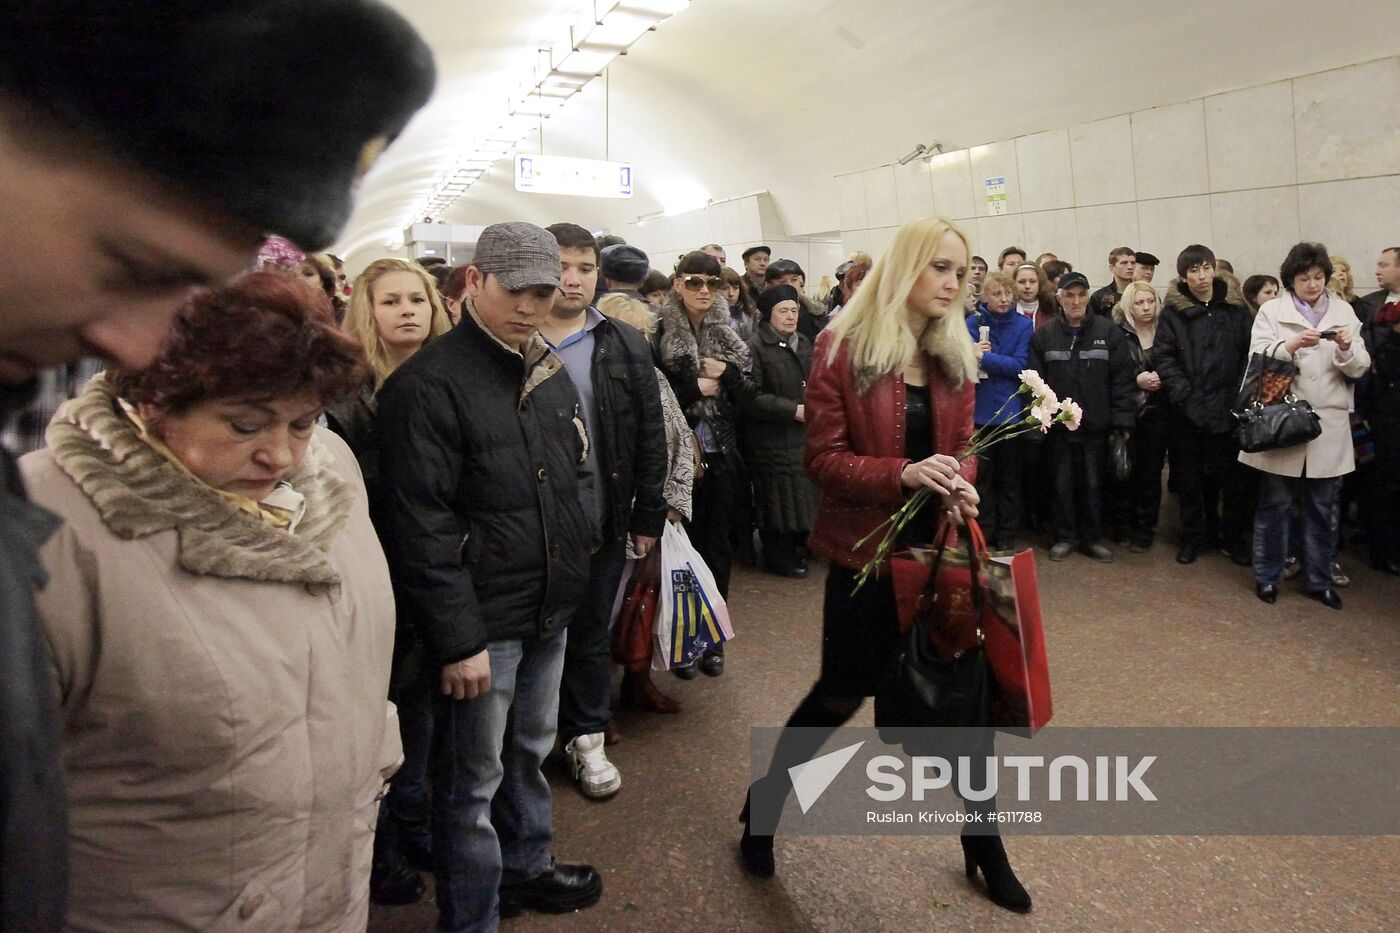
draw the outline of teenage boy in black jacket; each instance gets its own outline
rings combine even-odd
[[[590,592],[571,623],[560,690],[559,735],[572,775],[586,797],[598,799],[614,795],[621,786],[621,773],[605,754],[604,739],[612,721],[610,627],[613,604],[624,567],[629,539],[636,554],[645,556],[662,534],[668,509],[661,492],[666,476],[666,446],[659,389],[650,345],[634,327],[606,318],[589,303],[596,289],[600,257],[594,236],[581,226],[562,222],[547,228],[559,244],[562,269],[561,294],[540,326],[541,334],[563,361],[583,401],[582,410],[592,442],[587,468],[593,474],[595,495],[590,504],[603,532],[602,544],[591,556]]]
[[[1168,288],[1152,352],[1171,410],[1171,468],[1181,516],[1182,540],[1176,558],[1180,564],[1193,563],[1202,547],[1227,546],[1237,563],[1248,565],[1253,495],[1249,468],[1238,463],[1239,450],[1233,434],[1237,423],[1232,412],[1248,360],[1252,319],[1235,280],[1216,276],[1215,257],[1207,247],[1197,244],[1186,247],[1177,258],[1178,279]]]
[[[1113,430],[1132,431],[1135,419],[1135,366],[1121,329],[1104,316],[1088,313],[1088,280],[1082,273],[1072,272],[1061,277],[1058,293],[1061,313],[1035,332],[1030,343],[1029,368],[1037,371],[1061,400],[1072,398],[1084,410],[1080,429],[1071,432],[1062,424],[1053,425],[1048,436],[1048,452],[1054,483],[1053,521],[1056,540],[1049,553],[1052,560],[1063,561],[1077,548],[1092,558],[1105,563],[1113,561],[1113,551],[1100,543],[1103,521],[1102,498],[1108,431]]]
[[[553,748],[567,626],[589,591],[589,554],[598,541],[596,520],[584,503],[592,501],[591,476],[586,467],[589,443],[577,391],[561,361],[536,330],[553,305],[562,275],[557,241],[547,231],[526,223],[487,226],[467,269],[465,313],[456,328],[431,342],[388,377],[377,398],[380,484],[385,517],[384,541],[400,610],[414,617],[434,661],[433,840],[439,929],[495,929],[500,918],[530,907],[556,913],[592,906],[602,896],[602,878],[591,866],[556,863],[552,857],[552,798],[540,766]]]

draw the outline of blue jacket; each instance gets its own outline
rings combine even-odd
[[[975,344],[978,340],[980,327],[989,326],[992,350],[982,356],[981,367],[989,376],[977,384],[974,423],[979,426],[989,423],[1003,423],[1017,415],[1026,406],[1024,398],[997,414],[1010,397],[1020,388],[1019,373],[1027,367],[1030,340],[1035,329],[1031,320],[1016,312],[1014,307],[1001,314],[993,313],[980,306],[978,312],[967,317],[966,324]]]

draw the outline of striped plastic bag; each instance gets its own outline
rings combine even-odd
[[[698,659],[710,648],[734,638],[727,606],[716,585],[710,570],[693,546],[681,524],[668,522],[660,542],[661,556],[660,610],[656,615],[653,669],[668,670],[684,666]]]

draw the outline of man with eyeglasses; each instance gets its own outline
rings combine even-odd
[[[383,534],[400,608],[416,622],[434,661],[433,845],[440,930],[495,930],[501,918],[529,908],[558,913],[590,907],[602,896],[602,878],[591,866],[556,863],[552,854],[552,794],[540,767],[554,746],[567,627],[589,592],[589,555],[598,542],[589,459],[590,442],[577,391],[562,361],[538,332],[560,294],[561,264],[558,242],[549,232],[525,222],[487,226],[467,267],[465,312],[457,327],[427,344],[388,378],[378,396],[381,485],[387,526]]]

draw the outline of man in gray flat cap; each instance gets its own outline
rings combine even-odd
[[[225,281],[248,266],[265,235],[279,232],[311,250],[328,247],[349,215],[353,185],[430,94],[435,75],[428,48],[403,18],[374,0],[240,0],[210,5],[157,0],[122,4],[73,0],[63,3],[6,4],[0,39],[0,314],[0,419],[29,403],[38,371],[86,355],[141,367],[154,357],[171,316],[191,287]],[[67,838],[52,667],[40,635],[31,595],[44,579],[37,552],[58,522],[27,500],[10,454],[0,451],[0,928],[8,932],[64,928]],[[344,55],[353,56],[355,93],[347,95]],[[65,257],[61,276],[45,258]],[[340,44],[332,51],[323,41],[334,32]]]
[[[524,907],[558,913],[592,906],[602,895],[602,879],[592,867],[554,862],[551,793],[541,767],[555,740],[567,625],[589,592],[590,552],[601,542],[596,515],[582,504],[593,501],[592,475],[587,466],[589,440],[577,390],[563,363],[537,331],[559,294],[561,263],[558,243],[550,233],[528,223],[504,223],[483,230],[466,274],[466,312],[455,329],[429,343],[389,377],[378,395],[378,436],[386,546],[401,611],[415,620],[430,658],[431,688],[436,695],[433,763],[433,843],[440,931],[489,931]]]

